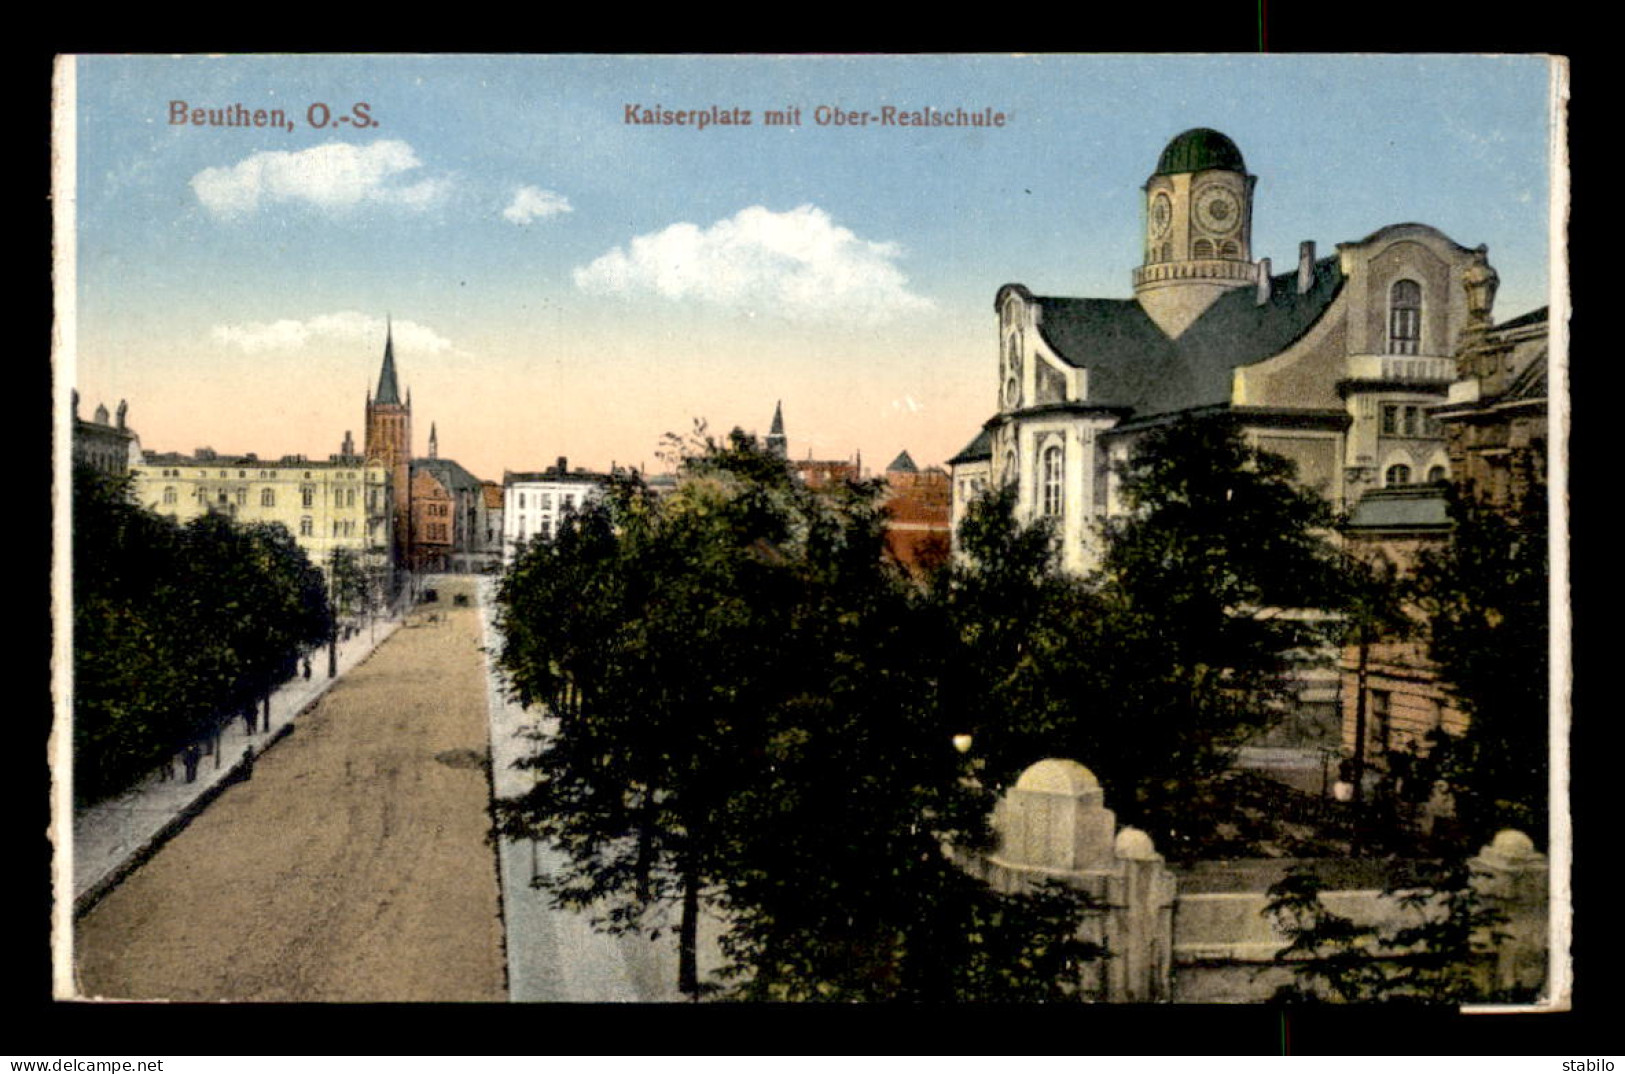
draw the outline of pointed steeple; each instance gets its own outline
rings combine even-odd
[[[431,431],[428,443],[428,458],[433,459],[438,459],[438,442],[436,424],[431,421]]]
[[[766,440],[766,447],[769,452],[783,458],[787,457],[787,440],[784,429],[784,423],[782,413],[782,400],[776,403],[775,412],[769,434]]]
[[[386,317],[386,345],[381,373],[377,392],[373,402],[378,405],[400,405],[401,401],[394,360],[392,340],[392,321]]]

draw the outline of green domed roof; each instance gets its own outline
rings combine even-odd
[[[1171,140],[1161,155],[1154,175],[1162,175],[1188,173],[1210,169],[1221,169],[1245,173],[1245,165],[1241,152],[1227,136],[1218,131],[1206,128],[1194,128],[1181,133]]]

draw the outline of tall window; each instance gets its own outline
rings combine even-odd
[[[312,486],[304,486],[301,491],[303,507],[309,508],[314,506],[315,490]]]
[[[1049,517],[1060,517],[1063,507],[1064,452],[1061,446],[1054,445],[1045,450],[1042,457],[1042,492],[1043,514]]]
[[[300,535],[308,537],[313,535],[313,522],[312,518],[308,516],[303,516],[300,521]]]
[[[169,486],[164,489],[163,498],[163,502],[167,505],[174,505],[177,501],[177,495],[176,490],[173,486]]]
[[[275,507],[275,490],[271,488],[262,489],[261,498],[261,503],[262,507]]]
[[[1388,354],[1414,355],[1418,353],[1420,341],[1422,296],[1420,286],[1416,281],[1405,279],[1394,282],[1390,292],[1390,307],[1388,345]]]

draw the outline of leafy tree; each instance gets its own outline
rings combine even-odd
[[[373,598],[369,576],[354,549],[338,548],[332,553],[329,564],[332,574],[331,587],[333,611],[336,616],[352,616],[365,611],[372,606]]]
[[[1078,712],[1098,709],[1095,700],[1107,690],[1091,642],[1100,625],[1101,603],[1086,583],[1059,570],[1054,532],[1047,519],[1024,525],[1015,517],[1015,488],[1006,486],[989,490],[970,504],[958,532],[960,555],[935,576],[929,598],[938,635],[932,646],[942,657],[938,671],[944,715],[957,733],[970,733],[983,776],[995,785],[1009,784],[1030,764],[1054,754],[1097,758],[1078,737]]]
[[[1354,801],[1363,802],[1365,792],[1368,704],[1367,676],[1371,647],[1378,643],[1394,644],[1415,635],[1417,627],[1407,600],[1408,586],[1399,580],[1395,566],[1380,553],[1371,561],[1348,554],[1342,558],[1338,578],[1341,595],[1339,602],[1343,626],[1338,640],[1356,651],[1354,752],[1350,760]],[[1409,763],[1404,754],[1390,756],[1390,774],[1395,775]],[[1406,794],[1412,796],[1417,793],[1420,781],[1411,778],[1406,780]]]
[[[1068,623],[1075,655],[1062,690],[1071,708],[1059,722],[1058,746],[1090,761],[1122,816],[1156,834],[1160,845],[1181,849],[1169,820],[1192,786],[1221,772],[1245,737],[1277,719],[1292,688],[1294,663],[1325,640],[1325,626],[1300,610],[1332,608],[1340,601],[1337,566],[1325,536],[1332,519],[1325,501],[1296,484],[1291,462],[1248,445],[1234,421],[1221,415],[1181,419],[1149,432],[1118,474],[1125,515],[1102,527],[1102,567],[1089,582],[1093,596]]]
[[[526,700],[562,701],[557,729],[533,760],[538,783],[509,822],[553,839],[572,857],[573,869],[553,882],[554,897],[571,906],[606,903],[611,927],[646,929],[651,907],[679,904],[680,987],[698,993],[695,941],[701,897],[721,876],[729,826],[727,804],[741,766],[760,754],[762,715],[770,706],[794,595],[787,551],[791,516],[782,506],[795,493],[787,467],[737,438],[690,462],[683,486],[666,501],[657,501],[633,479],[615,483],[604,500],[565,522],[556,541],[534,541],[504,585],[504,664]]]
[[[1548,575],[1548,520],[1544,488],[1537,486],[1513,512],[1498,511],[1465,492],[1454,493],[1450,509],[1455,528],[1445,549],[1422,556],[1414,580],[1416,600],[1425,613],[1431,656],[1465,709],[1470,724],[1463,737],[1436,736],[1429,758],[1432,767],[1451,787],[1457,817],[1469,838],[1485,839],[1501,827],[1516,827],[1540,842],[1545,835],[1548,790],[1550,641]]]
[[[220,515],[203,516],[184,527],[134,504],[128,483],[79,467],[74,484],[74,682],[75,794],[81,803],[118,793],[181,746],[214,733],[223,720],[269,689],[276,674],[287,671],[300,647],[325,637],[328,611],[320,575],[282,527],[239,527]]]
[[[504,664],[522,701],[547,703],[558,721],[532,760],[536,790],[502,809],[504,831],[554,839],[571,863],[549,886],[560,904],[599,907],[609,928],[657,931],[661,907],[679,908],[680,987],[698,994],[694,929],[702,899],[720,907],[729,920],[725,951],[739,995],[777,999],[947,997],[1007,987],[1015,977],[1034,991],[1063,987],[1031,970],[1079,955],[1061,924],[1065,900],[998,896],[961,874],[944,853],[944,841],[983,829],[989,799],[950,744],[956,726],[944,717],[934,609],[883,554],[877,484],[818,492],[803,487],[780,460],[737,432],[724,441],[702,436],[684,446],[678,490],[659,500],[633,479],[614,481],[603,501],[572,518],[552,540],[532,543],[503,585]]]

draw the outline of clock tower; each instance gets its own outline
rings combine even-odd
[[[1133,272],[1135,296],[1146,313],[1170,338],[1177,338],[1213,301],[1230,289],[1256,285],[1259,270],[1250,257],[1252,198],[1256,177],[1248,174],[1240,151],[1224,133],[1197,127],[1177,135],[1163,151],[1155,171],[1144,186],[1145,206],[1144,264]]]

